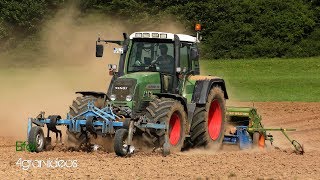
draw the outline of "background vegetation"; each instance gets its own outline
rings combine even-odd
[[[316,58],[305,58],[283,59],[278,58],[266,59],[249,59],[227,60],[203,60],[199,62],[202,68],[202,73],[209,75],[209,74],[223,77],[226,82],[230,100],[247,101],[299,101],[320,102],[320,57]]]
[[[218,59],[219,58],[248,58],[271,57],[307,57],[320,55],[320,0],[257,0],[253,1],[249,0],[205,0],[200,2],[195,0],[154,0],[152,1],[142,0],[27,0],[21,1],[17,0],[2,0],[0,3],[0,51],[4,51],[18,45],[17,41],[32,37],[40,30],[43,23],[54,15],[58,9],[64,7],[70,2],[76,2],[83,15],[89,14],[93,12],[115,17],[132,26],[147,26],[156,23],[170,21],[176,21],[180,22],[185,26],[186,32],[193,32],[193,27],[196,22],[200,22],[203,26],[203,30],[200,34],[203,36],[202,47],[202,57]]]

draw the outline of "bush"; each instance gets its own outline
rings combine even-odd
[[[173,20],[178,20],[183,23],[189,32],[194,32],[193,28],[195,23],[200,22],[203,27],[201,34],[203,38],[201,45],[203,56],[209,58],[239,58],[303,56],[312,56],[320,54],[318,46],[320,23],[320,1],[308,0],[257,0],[253,1],[249,0],[205,0],[200,2],[195,0],[157,0],[153,1],[141,0],[79,0],[79,6],[84,14],[89,13],[93,10],[121,20],[134,29],[147,29],[150,25]],[[0,40],[3,41],[9,37],[19,34],[23,34],[21,37],[34,34],[39,28],[42,23],[49,15],[54,13],[61,4],[67,4],[62,0],[26,0],[21,3],[19,0],[2,0],[0,3]]]

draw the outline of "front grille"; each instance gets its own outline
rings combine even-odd
[[[116,95],[116,101],[125,101],[127,95],[133,95],[136,84],[136,80],[135,79],[127,78],[118,78],[114,83],[112,89],[112,94]]]

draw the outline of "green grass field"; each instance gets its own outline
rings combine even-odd
[[[249,60],[251,59],[235,60],[200,60],[200,64],[202,69],[201,74],[212,75],[221,77],[225,79],[229,95],[230,100],[247,101],[298,101],[315,102],[320,101],[320,57],[314,57],[316,58],[293,59],[257,59]]]

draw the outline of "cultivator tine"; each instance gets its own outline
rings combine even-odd
[[[165,143],[163,145],[163,156],[166,156],[170,154],[170,147],[169,140],[168,129],[165,133],[167,134],[163,137],[165,137]]]
[[[49,137],[49,131],[51,131],[55,133],[56,135],[56,143],[60,142],[61,144],[62,142],[62,135],[61,130],[57,129],[56,124],[57,126],[57,121],[61,119],[61,116],[59,115],[52,115],[47,118],[50,119],[50,123],[48,124],[47,125],[48,130],[47,137]],[[61,138],[58,138],[59,137]]]

